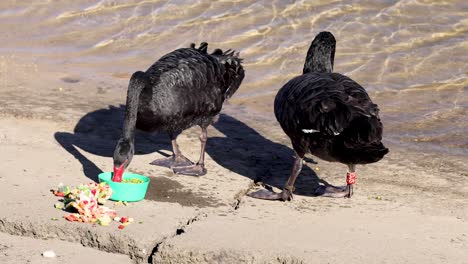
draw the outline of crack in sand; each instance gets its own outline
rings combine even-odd
[[[187,232],[186,230],[191,224],[195,222],[200,221],[205,218],[208,217],[208,213],[201,213],[191,218],[183,225],[176,229],[176,232],[171,236],[165,238],[160,242],[156,244],[149,256],[147,263],[153,263],[156,258],[159,251],[159,247],[164,243],[170,240]],[[234,202],[232,205],[232,207],[235,211],[239,209],[244,197],[252,190],[257,187],[253,181],[249,183],[248,188],[239,190],[234,196]]]
[[[171,236],[165,237],[161,242],[157,243],[153,249],[148,257],[147,263],[154,263],[154,260],[159,251],[159,246],[165,242],[173,238],[181,235],[185,233],[186,233],[185,229],[193,223],[199,221],[204,218],[208,216],[206,213],[200,213],[195,216],[191,218],[184,224],[178,228],[176,229],[175,233]]]
[[[31,223],[27,221],[12,221],[0,218],[0,232],[23,237],[30,237],[38,239],[56,239],[78,243],[86,247],[94,248],[103,251],[113,253],[118,253],[127,255],[136,263],[142,263],[147,258],[148,263],[152,263],[154,257],[158,252],[159,246],[166,241],[174,237],[184,234],[188,226],[195,222],[207,217],[207,213],[199,213],[177,228],[173,235],[164,238],[155,245],[149,256],[145,254],[146,251],[139,245],[137,245],[136,241],[127,236],[120,237],[104,234],[98,230],[89,229],[85,226],[72,229],[65,223],[61,225],[42,225],[35,223]]]
[[[255,184],[254,182],[250,182],[248,187],[247,189],[243,189],[236,193],[234,196],[235,201],[234,202],[232,206],[234,210],[238,210],[239,209],[243,199],[247,194],[248,193],[255,188]]]

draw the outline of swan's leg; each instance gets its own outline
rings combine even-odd
[[[187,166],[173,167],[173,171],[178,174],[193,176],[200,176],[204,175],[208,172],[207,171],[204,167],[205,150],[207,139],[207,129],[206,127],[202,127],[202,131],[200,136],[201,148],[200,156],[199,160],[195,165]]]
[[[170,156],[166,158],[154,160],[154,161],[149,164],[160,166],[171,168],[183,166],[189,166],[193,164],[190,160],[183,155],[182,154],[176,141],[178,135],[170,134],[171,142],[172,143],[173,155]]]
[[[272,200],[276,200],[289,201],[293,199],[294,183],[300,173],[302,169],[302,164],[304,156],[304,153],[298,153],[296,150],[296,156],[292,170],[289,178],[286,184],[281,193],[277,193],[264,189],[248,194],[248,196],[255,198],[261,199]]]
[[[349,170],[347,174],[347,183],[346,190],[347,194],[344,197],[351,198],[353,194],[353,187],[356,181],[356,175],[355,168],[355,164],[349,164],[348,166]]]
[[[350,198],[353,194],[353,186],[355,182],[356,175],[355,170],[355,165],[353,164],[349,164],[348,166],[349,170],[347,174],[347,185],[338,187],[332,186],[320,186],[316,189],[315,193],[318,197],[319,196],[338,198],[344,198],[342,197]]]

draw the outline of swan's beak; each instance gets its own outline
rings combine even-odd
[[[122,178],[125,168],[126,161],[119,166],[120,167],[114,166],[114,173],[112,179],[112,181],[117,182],[121,182],[122,180]]]

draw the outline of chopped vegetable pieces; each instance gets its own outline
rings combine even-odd
[[[125,217],[117,217],[116,211],[102,205],[111,197],[112,193],[110,186],[105,183],[91,183],[86,185],[82,184],[75,188],[71,188],[60,183],[58,190],[52,190],[53,194],[59,197],[64,197],[60,200],[64,203],[57,203],[53,206],[58,209],[62,209],[68,211],[74,211],[78,213],[73,213],[63,216],[67,220],[73,222],[92,223],[96,223],[103,226],[107,226],[114,220],[120,222],[119,229],[122,229],[131,222],[133,222],[133,218]]]

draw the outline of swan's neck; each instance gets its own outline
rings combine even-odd
[[[330,73],[333,71],[334,59],[336,43],[335,39],[331,33],[327,32],[320,32],[315,38],[311,44],[310,48],[309,48],[304,66],[303,73],[314,72],[325,72]]]
[[[136,123],[136,119],[135,122],[127,122],[127,119],[124,123],[123,129],[122,138],[126,140],[133,141],[134,137],[135,130],[135,126],[133,124],[133,126],[130,124],[135,123]]]
[[[139,102],[140,95],[147,83],[147,80],[144,72],[135,72],[131,78],[128,89],[127,96],[125,116],[123,127],[122,139],[128,139],[133,142],[137,117]]]
[[[130,95],[130,91],[127,97],[127,102],[126,107],[125,116],[123,124],[122,138],[132,141],[133,141],[134,136],[137,117],[138,108],[139,94],[137,95]]]

